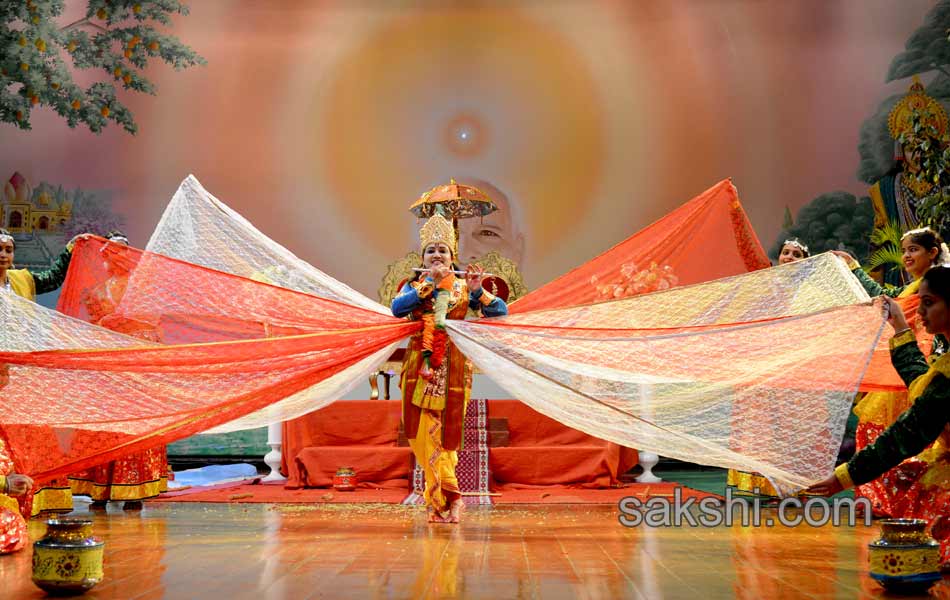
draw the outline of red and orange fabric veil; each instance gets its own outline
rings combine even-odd
[[[790,486],[803,486],[831,469],[856,390],[900,388],[880,341],[887,324],[841,261],[828,254],[771,269],[729,181],[722,182],[612,249],[512,304],[509,317],[448,323],[449,336],[480,369],[518,399],[565,424],[613,442],[693,462],[756,470]],[[19,470],[42,480],[203,431],[253,427],[303,414],[332,402],[379,365],[419,324],[390,317],[388,310],[293,256],[205,191],[191,176],[171,202],[146,252],[95,238],[78,243],[57,313],[8,294],[0,297],[0,427]]]

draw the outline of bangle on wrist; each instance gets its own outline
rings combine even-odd
[[[913,330],[907,328],[895,333],[893,337],[889,341],[889,348],[893,350],[903,345],[910,343],[916,343],[916,339]]]
[[[844,490],[854,487],[854,483],[850,475],[847,463],[843,463],[834,469],[834,474],[842,488]]]

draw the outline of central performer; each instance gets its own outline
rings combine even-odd
[[[435,214],[420,229],[422,264],[417,276],[402,287],[391,306],[393,315],[423,322],[423,330],[410,338],[400,380],[403,401],[403,424],[417,463],[423,468],[425,476],[425,498],[430,522],[458,523],[463,505],[456,470],[463,434],[463,422],[472,384],[472,365],[448,338],[445,323],[447,319],[464,320],[470,308],[487,317],[507,315],[506,303],[482,288],[483,269],[476,265],[469,266],[462,278],[455,275],[460,272],[454,261],[457,256],[457,241],[453,225],[441,215]]]

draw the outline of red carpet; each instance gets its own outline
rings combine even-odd
[[[590,489],[552,486],[527,489],[501,489],[493,499],[496,504],[616,504],[622,499],[629,496],[635,496],[642,500],[657,497],[673,499],[674,489],[678,487],[682,488],[681,499],[695,498],[699,499],[718,496],[672,483],[643,484],[635,483],[622,488]]]
[[[383,488],[358,487],[354,492],[339,492],[333,489],[319,488],[286,489],[282,483],[274,484],[250,484],[241,482],[211,486],[194,487],[177,492],[166,493],[149,502],[214,502],[225,503],[229,502],[244,503],[384,503],[399,504],[407,495],[407,484],[404,479],[399,487]]]
[[[408,486],[403,480],[401,485],[386,488],[362,487],[352,492],[339,492],[330,488],[310,489],[287,489],[281,484],[249,484],[241,482],[194,488],[164,494],[160,497],[148,502],[291,503],[381,503],[398,504],[407,496]],[[589,489],[552,486],[526,489],[504,489],[491,495],[495,504],[616,504],[624,497],[635,496],[643,500],[655,497],[672,498],[675,487],[682,487],[682,499],[713,497],[717,496],[675,484],[666,482],[654,484],[631,484],[623,488]]]

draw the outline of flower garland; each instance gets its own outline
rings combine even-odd
[[[448,337],[445,324],[447,315],[450,295],[449,291],[454,283],[454,277],[446,277],[433,292],[432,312],[425,311],[422,316],[423,327],[422,338],[423,355],[424,362],[419,374],[424,379],[428,380],[432,378],[434,369],[440,368],[444,361],[447,347]]]

